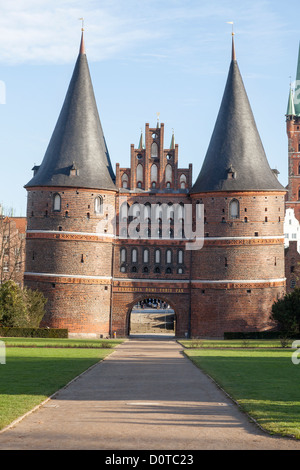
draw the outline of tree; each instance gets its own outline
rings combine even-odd
[[[0,321],[2,326],[9,327],[24,327],[26,326],[28,314],[26,301],[24,297],[23,292],[20,288],[15,282],[10,280],[3,283],[0,288]]]
[[[272,309],[271,318],[277,322],[280,330],[285,334],[296,334],[300,332],[300,288],[295,288],[292,292],[287,294],[282,298],[278,300],[272,305]]]
[[[38,328],[45,313],[45,305],[47,300],[41,292],[37,290],[33,290],[25,288],[24,291],[26,295],[27,305],[27,312],[28,314],[27,325],[34,328]]]
[[[44,314],[44,307],[46,303],[46,300],[42,293],[38,291],[34,291],[26,288],[22,289],[18,284],[11,280],[10,280],[3,283],[0,287],[0,324],[5,327],[38,327]]]
[[[26,218],[22,217],[17,218],[4,216],[0,215],[0,283],[11,279],[21,284],[23,280],[24,263],[25,259],[25,232]]]

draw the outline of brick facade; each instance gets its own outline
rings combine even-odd
[[[225,158],[226,168],[208,168],[212,182],[218,172],[227,190],[198,189],[205,186],[205,177],[193,187],[191,163],[186,169],[179,166],[178,149],[174,134],[170,138],[170,146],[165,146],[164,124],[157,123],[157,127],[146,126],[137,149],[131,144],[129,168],[122,168],[117,163],[115,181],[107,175],[109,164],[100,125],[89,127],[89,119],[83,119],[82,107],[88,102],[87,114],[92,107],[96,116],[91,84],[87,89],[81,85],[90,79],[82,46],[64,109],[71,108],[62,113],[41,167],[35,167],[38,176],[28,183],[27,230],[25,282],[29,287],[41,289],[48,299],[43,326],[68,328],[70,333],[101,336],[127,336],[130,332],[130,316],[133,305],[146,298],[155,298],[167,302],[175,311],[176,336],[222,337],[225,331],[255,331],[272,328],[269,318],[272,302],[285,293],[283,225],[285,205],[285,191],[274,177],[262,153],[258,135],[250,112],[234,57],[230,68],[228,94],[235,90],[243,112],[233,110],[235,126],[230,126],[226,144],[231,156],[240,155],[240,139],[246,153],[240,159],[247,168],[233,168]],[[71,122],[63,120],[75,113],[80,124],[76,130]],[[85,154],[96,142],[100,143],[87,159]],[[224,102],[230,106],[233,101],[229,95]],[[252,187],[243,189],[243,178]],[[246,122],[245,126],[235,117],[240,115]],[[236,169],[240,187],[235,184]],[[229,137],[239,134],[235,142]],[[267,184],[263,189],[255,189],[262,184]],[[192,240],[196,233],[198,245]],[[88,100],[83,94],[88,88]],[[76,164],[67,159],[76,158]],[[214,141],[222,142],[223,136]],[[220,152],[212,152],[214,158]],[[73,157],[74,148],[79,150]],[[99,172],[95,178],[95,167]]]

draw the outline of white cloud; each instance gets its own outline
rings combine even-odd
[[[80,1],[76,0],[11,0],[0,5],[0,34],[2,39],[0,50],[0,62],[9,64],[28,63],[64,63],[74,61],[74,50],[79,42],[81,24],[78,18],[85,17],[86,42],[89,60],[100,60],[112,57],[124,57],[133,59],[144,54],[153,60],[156,54],[158,60],[163,56],[173,61],[194,54],[198,54],[208,46],[213,49],[226,47],[225,42],[226,34],[230,35],[230,26],[225,22],[234,20],[239,37],[251,36],[256,45],[259,39],[263,40],[259,51],[265,50],[285,27],[280,22],[280,15],[272,7],[272,3],[262,0],[229,0],[209,0],[205,1],[193,0],[127,0],[104,0],[100,2],[95,0]]]

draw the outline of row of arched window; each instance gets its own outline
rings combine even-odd
[[[151,188],[156,188],[159,182],[158,177],[158,167],[156,164],[152,164],[150,171],[150,182]],[[143,166],[140,162],[136,168],[136,182],[138,188],[142,188],[144,181],[144,170]],[[173,170],[171,164],[167,164],[165,170],[165,181],[167,189],[172,187]],[[129,184],[129,179],[127,173],[123,173],[121,180],[122,188],[127,189]],[[180,186],[181,190],[186,188],[187,179],[185,174],[181,174],[179,181]]]
[[[153,263],[150,258],[151,254],[149,248],[144,248],[140,254],[137,248],[128,249],[123,247],[120,250],[120,272],[126,272],[127,268],[130,267],[132,272],[137,272],[139,263],[142,267],[142,271],[146,273],[150,270],[149,264],[153,264],[154,261],[154,272],[161,272],[162,264],[166,265],[166,272],[171,274],[173,267],[177,266],[177,273],[183,273],[184,255],[184,251],[181,249],[178,250],[166,249],[163,257],[162,250],[159,248],[154,249],[153,258]]]
[[[141,204],[136,202],[130,206],[126,202],[121,205],[120,210],[120,220],[123,222],[127,221],[128,217],[136,218],[140,217],[143,221],[147,222],[151,222],[151,217],[153,214],[156,221],[164,220],[173,222],[175,216],[177,221],[182,221],[184,217],[184,204],[182,203],[174,204],[170,202],[162,204],[158,201],[154,206],[154,212],[152,215],[152,205],[148,202]]]

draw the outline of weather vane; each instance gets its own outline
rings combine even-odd
[[[82,21],[82,31],[84,31],[84,18],[79,18],[80,21]]]
[[[159,121],[160,113],[158,112],[156,113],[157,117],[157,121],[159,124]]]

